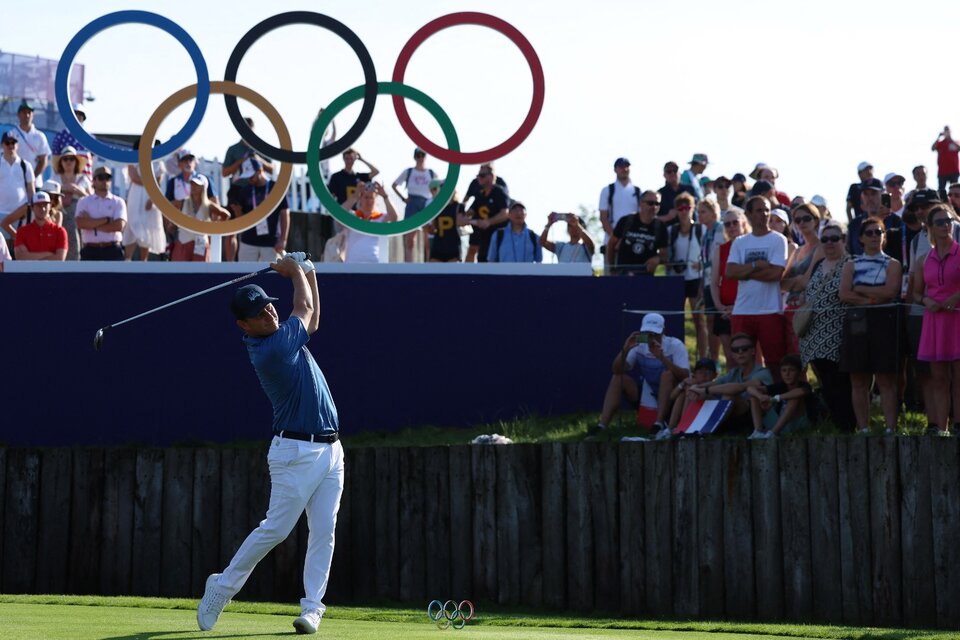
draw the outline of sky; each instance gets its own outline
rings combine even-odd
[[[780,169],[778,188],[792,195],[824,195],[834,212],[842,212],[845,195],[861,160],[872,162],[879,177],[892,170],[907,176],[914,165],[926,164],[935,179],[937,162],[929,147],[945,124],[960,128],[954,70],[959,42],[953,22],[955,4],[944,0],[759,2],[754,0],[663,2],[452,0],[432,3],[214,0],[209,2],[112,0],[81,2],[7,3],[6,24],[34,24],[40,28],[4,30],[3,51],[57,59],[79,28],[105,13],[125,9],[153,10],[173,19],[193,37],[204,54],[211,80],[222,80],[227,59],[238,40],[259,21],[283,11],[308,10],[327,14],[346,24],[364,41],[375,63],[379,80],[390,80],[398,52],[420,27],[441,15],[461,11],[487,12],[512,24],[533,44],[545,71],[546,97],[542,114],[529,138],[495,165],[509,184],[512,196],[526,202],[530,227],[541,230],[550,211],[596,210],[601,190],[614,179],[613,162],[620,155],[631,159],[633,183],[644,189],[662,186],[662,164],[671,159],[685,166],[694,152],[709,154],[708,176],[748,172],[759,161]],[[505,37],[483,26],[456,26],[432,35],[413,55],[404,81],[433,97],[453,119],[464,151],[490,148],[510,136],[527,114],[532,93],[530,72],[519,50]],[[197,80],[189,55],[172,36],[152,27],[129,24],[104,30],[82,47],[75,61],[85,65],[86,89],[95,99],[88,106],[87,130],[139,134],[157,105],[174,91]],[[334,34],[313,26],[295,25],[267,34],[253,45],[242,61],[237,81],[264,95],[283,115],[298,150],[304,150],[317,111],[363,80],[361,67],[351,49]],[[353,145],[392,182],[411,163],[414,144],[399,126],[389,97],[382,96],[369,126]],[[239,139],[219,96],[212,96],[201,125],[187,144],[198,156],[222,158],[227,147]],[[413,120],[431,140],[442,144],[440,129],[425,110],[408,101]],[[159,130],[164,141],[181,128],[193,106],[192,101],[175,111]],[[256,121],[258,134],[274,145],[277,139],[265,117],[242,101]],[[350,128],[360,107],[357,102],[334,119],[340,135]],[[458,191],[462,195],[478,167],[463,166]],[[447,165],[432,157],[427,165],[443,175]]]

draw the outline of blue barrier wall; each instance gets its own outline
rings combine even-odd
[[[639,327],[640,317],[621,313],[624,306],[679,310],[682,303],[682,279],[670,278],[345,273],[320,276],[322,322],[308,346],[326,375],[338,407],[343,433],[421,425],[462,426],[529,413],[543,415],[599,410],[611,363],[627,332]],[[93,351],[93,337],[98,328],[232,278],[222,273],[8,273],[0,274],[0,292],[6,309],[0,316],[0,330],[6,338],[0,370],[4,398],[0,442],[12,445],[41,445],[137,443],[164,445],[182,442],[264,439],[270,434],[271,414],[228,308],[232,287],[187,302],[107,332],[102,352]],[[278,276],[262,276],[257,282],[283,300],[276,304],[283,318],[290,314],[292,286]],[[668,319],[669,334],[683,335],[680,315]]]

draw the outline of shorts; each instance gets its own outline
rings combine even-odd
[[[430,257],[431,261],[448,262],[454,261],[459,262],[461,258],[459,250],[455,252],[450,252],[431,250]]]
[[[848,373],[874,374],[879,373],[896,373],[902,352],[899,337],[898,309],[894,307],[876,308],[877,309],[861,308],[848,309],[843,321],[840,361],[840,371]]]
[[[700,296],[702,279],[684,280],[684,292],[685,298],[697,300]]]
[[[775,379],[779,379],[779,372],[776,368],[786,353],[785,329],[784,318],[782,314],[765,314],[761,315],[731,315],[731,329],[732,333],[744,332],[753,337],[762,350],[766,368],[770,369]]]
[[[720,313],[715,313],[713,316],[713,327],[712,334],[715,336],[722,336],[726,335],[728,336],[732,334],[731,318],[724,318]]]
[[[717,311],[715,304],[713,300],[711,290],[709,286],[705,283],[704,287],[703,292],[704,307],[707,312],[713,312]]]

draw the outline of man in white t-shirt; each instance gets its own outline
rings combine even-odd
[[[780,283],[787,259],[788,246],[786,237],[769,229],[768,224],[771,211],[770,201],[765,196],[753,196],[745,203],[746,215],[753,229],[751,234],[738,237],[733,241],[726,268],[725,277],[740,281],[731,317],[732,334],[745,333],[752,337],[761,347],[766,366],[775,376],[779,376],[779,363],[786,354],[785,328]]]
[[[597,425],[590,429],[589,436],[599,435],[619,409],[624,395],[631,404],[656,413],[656,419],[651,427],[659,439],[669,437],[670,431],[666,423],[671,407],[670,395],[677,384],[689,376],[689,356],[683,340],[663,335],[665,322],[662,314],[650,313],[644,316],[640,330],[630,334],[612,364],[612,376],[605,395],[601,415]]]
[[[397,213],[381,184],[376,182],[365,183],[361,181],[357,183],[356,189],[343,204],[344,209],[353,210],[355,215],[360,219],[378,223],[393,222],[398,219]],[[365,234],[352,229],[346,229],[345,255],[344,263],[381,263],[380,244],[382,236]],[[383,197],[387,214],[376,210],[376,204],[377,196]]]
[[[10,133],[16,136],[19,141],[19,155],[33,167],[35,188],[42,185],[42,174],[47,166],[51,151],[46,135],[33,125],[33,117],[34,111],[32,106],[24,99],[18,107],[17,115],[19,122],[19,126],[13,128]]]
[[[617,180],[601,189],[598,208],[600,215],[600,219],[604,232],[603,245],[601,249],[606,255],[605,246],[612,235],[618,221],[625,216],[638,212],[640,208],[641,191],[638,186],[633,185],[630,179],[630,162],[627,158],[621,157],[614,162],[614,169]]]
[[[18,151],[20,138],[10,130],[2,133],[2,155],[0,155],[0,221],[0,225],[12,238],[16,232],[11,225],[26,214],[36,188],[31,180],[34,176],[32,165],[19,156]]]

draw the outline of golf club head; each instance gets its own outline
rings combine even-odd
[[[94,340],[94,347],[97,352],[101,349],[103,343],[105,330],[110,327],[108,326],[97,330]]]

